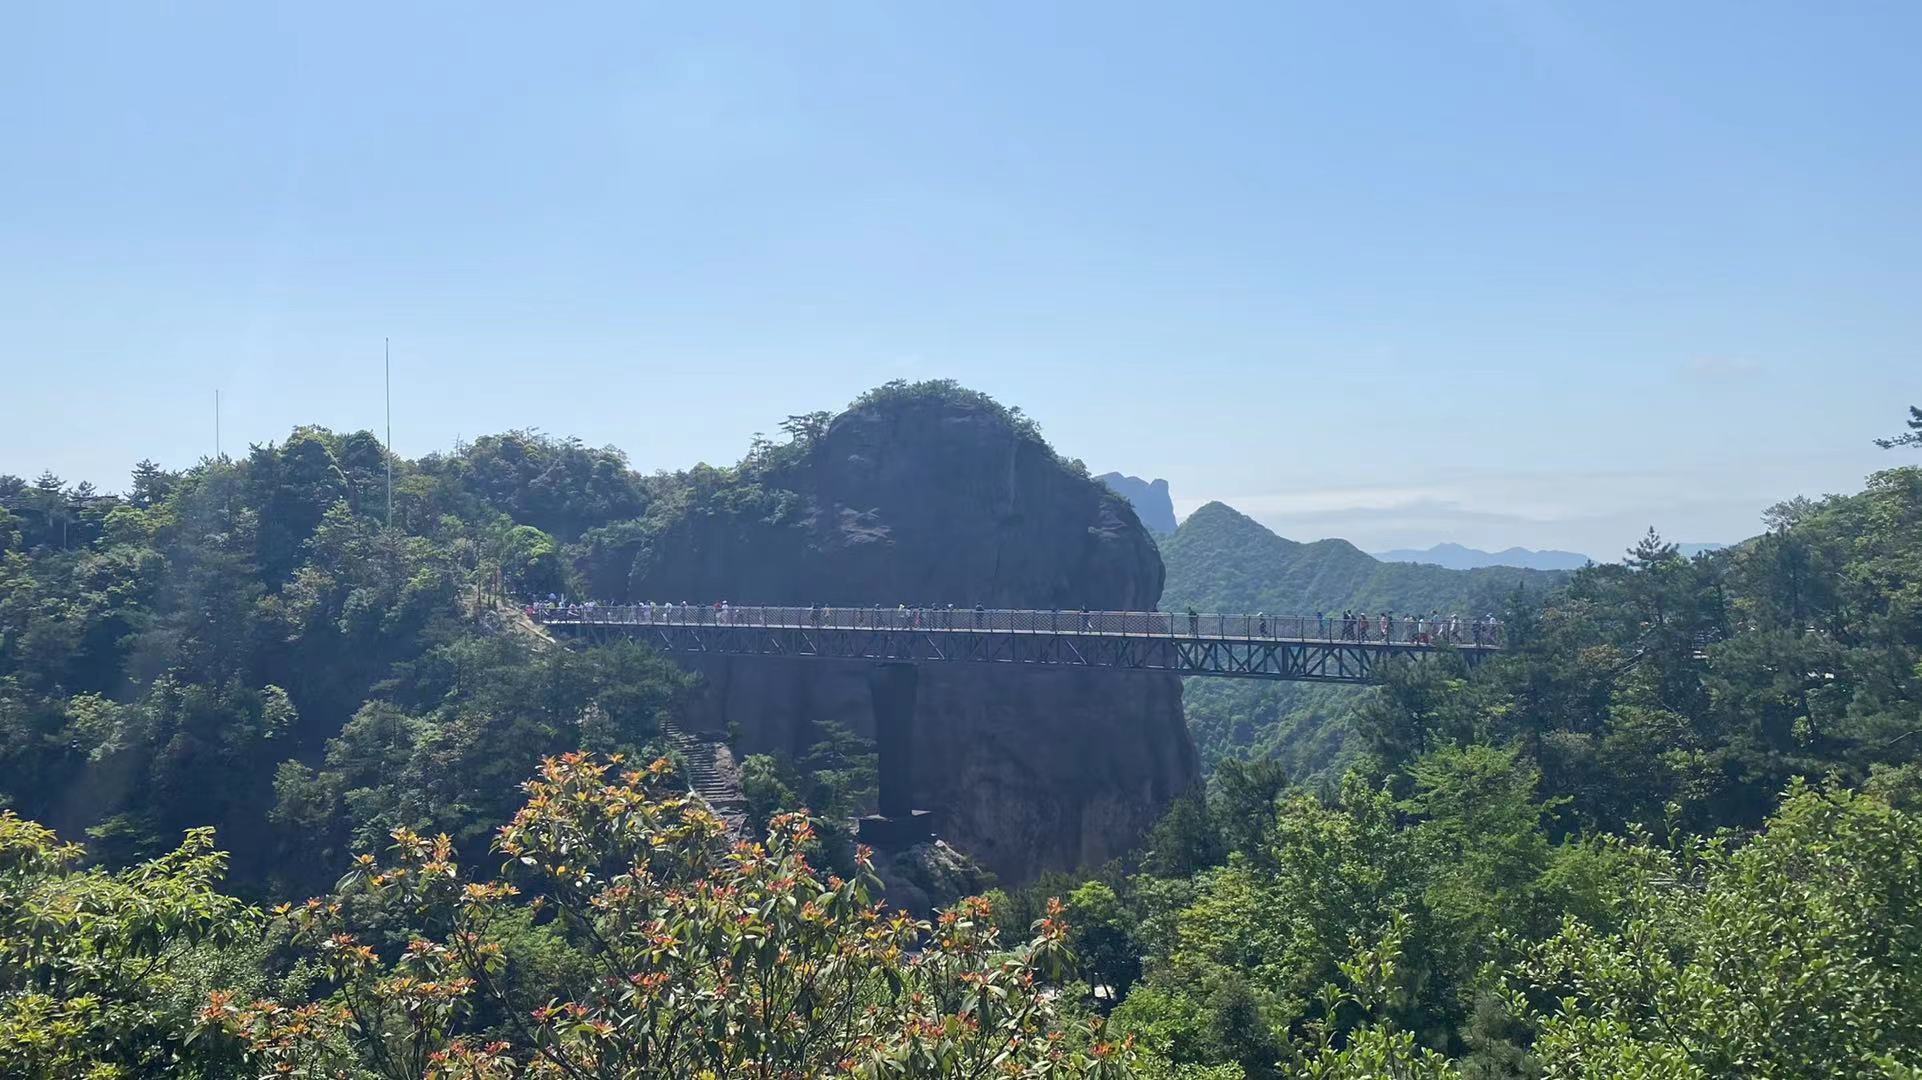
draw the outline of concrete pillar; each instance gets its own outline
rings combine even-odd
[[[918,682],[918,669],[915,664],[887,664],[873,665],[868,676],[875,722],[880,815],[906,818],[912,812],[915,787],[913,752],[914,738],[914,708]]]
[[[870,668],[869,681],[875,724],[879,814],[860,821],[859,838],[877,848],[898,850],[929,838],[933,824],[930,813],[915,810],[914,710],[918,681],[918,667],[911,663],[881,663]]]

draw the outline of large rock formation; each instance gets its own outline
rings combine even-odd
[[[1095,478],[1130,501],[1144,526],[1153,534],[1163,536],[1173,534],[1178,528],[1167,480],[1158,478],[1151,481],[1111,471]]]
[[[944,384],[879,390],[804,441],[730,474],[689,474],[683,504],[640,551],[628,584],[630,597],[754,604],[853,604],[1152,609],[1164,581],[1159,554],[1128,503],[1059,458],[1024,420],[981,396]],[[1199,773],[1182,717],[1180,680],[1157,674],[927,664],[920,673],[914,730],[916,805],[936,811],[942,835],[1009,882],[1023,881],[1042,871],[1095,864],[1126,851]],[[717,658],[697,663],[708,689],[690,722],[717,731],[737,724],[746,750],[798,753],[815,739],[817,723],[835,718],[870,736],[874,724],[867,665],[826,661]]]

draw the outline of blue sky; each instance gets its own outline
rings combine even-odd
[[[1370,548],[1454,541],[1616,553],[1651,523],[1677,540],[1736,540],[1778,498],[1856,488],[1866,471],[1904,460],[1869,446],[1922,397],[1921,5],[1909,4],[1438,2],[1417,4],[1079,5],[584,5],[509,16],[483,5],[9,5],[0,17],[0,470],[119,484],[139,456],[183,466],[211,449],[211,392],[223,389],[229,451],[306,423],[378,427],[381,337],[394,338],[396,449],[413,456],[482,432],[527,426],[622,447],[643,470],[731,460],[789,412],[836,407],[887,378],[951,376],[1028,410],[1061,449],[1093,467],[1169,478],[1182,511],[1220,497],[1298,539],[1340,534]]]

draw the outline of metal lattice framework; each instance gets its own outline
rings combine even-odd
[[[682,608],[662,607],[533,609],[534,616],[554,632],[597,640],[628,637],[668,654],[820,659],[894,663],[953,662],[1163,672],[1180,675],[1354,684],[1376,681],[1385,658],[1454,651],[1472,666],[1501,648],[1499,626],[1483,620],[1464,632],[1459,622],[1410,620],[1392,620],[1385,639],[1372,621],[1366,638],[1355,622],[1326,618],[1148,613],[930,609]]]

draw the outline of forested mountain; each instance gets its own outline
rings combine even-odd
[[[785,441],[757,440],[739,464],[641,477],[617,451],[522,431],[484,437],[444,454],[393,462],[390,523],[387,455],[373,435],[298,428],[283,442],[176,472],[140,462],[123,497],[43,474],[33,482],[0,475],[0,804],[78,838],[111,865],[169,849],[185,828],[214,826],[231,856],[235,886],[257,895],[297,896],[327,881],[349,851],[376,846],[395,827],[446,833],[470,853],[513,808],[517,786],[544,756],[573,749],[633,753],[654,749],[663,716],[740,738],[743,751],[812,761],[805,775],[787,774],[787,798],[852,815],[872,791],[872,761],[857,750],[871,723],[862,671],[763,664],[717,672],[700,697],[682,670],[635,646],[557,649],[507,615],[501,602],[560,594],[608,601],[670,597],[755,603],[986,603],[1003,606],[1154,607],[1164,576],[1157,551],[1126,502],[1051,448],[1019,412],[948,382],[877,387],[844,413],[789,416]],[[925,756],[949,764],[924,784],[947,811],[951,833],[1010,879],[1126,851],[1197,776],[1173,677],[1100,678],[1084,672],[938,671],[919,681]],[[1101,784],[1080,782],[1090,755],[1066,750],[1100,731],[1114,759]],[[1045,706],[1049,732],[1001,702]]]
[[[829,714],[813,745],[792,731],[781,756],[749,758],[750,815],[766,842],[734,848],[718,820],[674,778],[661,724],[692,712],[691,677],[636,644],[560,648],[519,617],[515,603],[550,593],[621,598],[632,581],[742,595],[751,568],[776,599],[935,599],[905,590],[936,562],[981,600],[1151,606],[1162,582],[1158,555],[1125,502],[1055,453],[1019,413],[948,383],[882,386],[846,413],[791,416],[785,442],[758,441],[738,466],[640,477],[617,452],[522,431],[491,437],[416,461],[389,460],[373,435],[298,428],[284,442],[176,472],[142,461],[124,497],[58,479],[0,477],[0,1075],[25,1078],[304,1075],[371,1077],[842,1075],[849,1060],[941,1062],[938,1075],[1123,1076],[1126,1064],[1084,1023],[1060,1019],[1045,985],[1063,971],[1065,923],[999,940],[984,910],[936,925],[879,909],[874,867],[842,831],[874,781],[872,754]],[[1195,775],[1172,677],[1164,689],[1146,708],[1167,736],[1134,756],[1170,773],[1123,804],[1097,784],[1066,816],[1125,847]],[[968,488],[1019,508],[1030,532],[1001,537],[1007,551],[952,552],[981,571],[964,574],[908,542],[911,533],[969,544],[1008,524],[982,511],[975,536],[947,529],[940,487],[973,439],[988,482]],[[765,530],[755,561],[703,582],[682,569],[751,526]],[[940,730],[965,741],[946,761],[1012,759],[994,735]],[[279,907],[270,919],[236,900],[297,901],[338,883],[339,901]],[[840,591],[808,571],[827,533]],[[1027,757],[1028,795],[1060,802],[1062,784],[1034,784]],[[948,440],[916,458],[904,433]],[[1063,704],[1106,720],[1112,709],[1063,696]],[[1105,553],[1089,550],[1091,524],[1109,535]],[[1058,737],[1061,769],[1084,760]]]
[[[834,840],[836,823],[766,806],[758,842],[736,844],[653,751],[661,720],[684,713],[688,679],[643,649],[555,649],[492,599],[582,588],[597,577],[643,582],[746,527],[801,528],[808,496],[835,490],[807,459],[832,425],[809,415],[737,467],[640,478],[615,453],[522,432],[396,466],[394,521],[385,521],[384,459],[371,436],[299,429],[284,443],[176,473],[143,462],[123,497],[42,478],[0,481],[0,1072],[21,1078],[298,1075],[362,1077],[745,1076],[1157,1080],[1916,1077],[1922,1055],[1922,468],[1877,473],[1861,493],[1776,506],[1762,537],[1690,559],[1652,534],[1625,559],[1557,578],[1381,565],[1342,543],[1290,544],[1222,506],[1197,513],[1167,545],[1171,604],[1273,611],[1501,606],[1511,648],[1470,672],[1450,655],[1388,667],[1385,686],[1354,701],[1346,765],[1302,781],[1281,763],[1221,757],[1206,788],[1176,800],[1138,851],[1076,874],[961,902],[929,922],[875,907],[871,860]],[[781,763],[782,776],[836,801],[861,755],[842,738]],[[920,410],[979,400],[943,384],[884,388],[878,399]],[[1038,474],[1068,493],[1095,490],[1068,460]],[[882,410],[842,434],[860,449]]]
[[[1562,579],[1552,573],[1505,567],[1452,571],[1433,565],[1383,562],[1339,538],[1303,543],[1285,539],[1223,503],[1214,502],[1197,509],[1161,547],[1168,574],[1163,601],[1174,609],[1192,605],[1200,610],[1300,614],[1348,609],[1371,612],[1475,611],[1497,602],[1516,587],[1545,588]]]
[[[1382,562],[1338,538],[1302,543],[1286,539],[1224,504],[1215,501],[1197,509],[1161,547],[1168,578],[1164,593],[1164,608],[1297,615],[1364,613],[1477,615],[1502,610],[1516,590],[1543,591],[1565,580],[1565,575],[1505,567],[1453,570],[1427,564]],[[1274,759],[1298,777],[1340,766],[1350,742],[1352,711],[1368,692],[1354,688],[1190,678],[1183,692],[1189,726],[1205,765],[1227,757]]]

